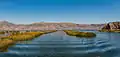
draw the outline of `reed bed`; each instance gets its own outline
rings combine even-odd
[[[15,42],[15,41],[8,39],[1,39],[0,42],[0,52],[4,52],[7,51],[8,47],[14,44]]]
[[[98,31],[103,32],[116,32],[120,33],[120,29],[115,29],[117,30],[112,29],[114,30],[103,29]]]
[[[96,34],[91,32],[82,32],[70,30],[64,30],[65,33],[70,36],[83,37],[88,38],[92,38],[96,36]]]
[[[0,52],[2,52],[7,51],[8,47],[19,41],[24,41],[31,40],[40,36],[44,34],[55,32],[57,31],[55,30],[51,30],[53,31],[49,31],[35,32],[22,32],[24,33],[16,32],[18,33],[14,32],[11,32],[11,35],[4,37],[0,38]]]
[[[4,34],[3,30],[2,32],[1,30],[0,34]]]

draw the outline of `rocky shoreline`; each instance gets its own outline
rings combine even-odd
[[[101,30],[98,31],[103,32],[119,32],[120,34],[120,22],[111,22],[105,25],[104,26]]]

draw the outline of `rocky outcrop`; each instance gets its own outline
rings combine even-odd
[[[100,30],[98,31],[105,32],[120,32],[120,22],[111,22],[107,24],[103,26],[104,27]]]
[[[107,24],[101,29],[113,30],[119,30],[120,28],[120,22],[111,22]]]

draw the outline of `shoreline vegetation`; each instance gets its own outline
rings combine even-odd
[[[0,52],[6,52],[8,48],[9,47],[15,44],[16,42],[23,41],[31,40],[44,34],[53,33],[51,32],[56,32],[56,30],[50,30],[52,31],[47,31],[33,32],[21,32],[23,33],[17,32],[10,32],[10,35],[9,36],[1,37],[0,40]]]
[[[0,32],[0,34],[4,34],[4,32]]]
[[[91,32],[82,32],[71,30],[64,30],[65,33],[70,36],[83,37],[87,38],[91,38],[96,37],[96,34]]]
[[[120,29],[118,30],[114,30],[102,29],[103,30],[99,30],[99,32],[115,32],[120,33]]]

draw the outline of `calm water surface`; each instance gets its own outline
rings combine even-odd
[[[120,33],[110,33],[104,32],[90,31],[87,32],[93,32],[97,34],[97,37],[90,39],[83,38],[79,38],[72,36],[70,36],[66,35],[63,31],[59,31],[57,32],[56,32],[40,36],[41,37],[36,38],[31,41],[25,41],[21,43],[17,43],[17,44],[13,46],[8,49],[9,50],[8,52],[0,53],[0,57],[120,57]]]

